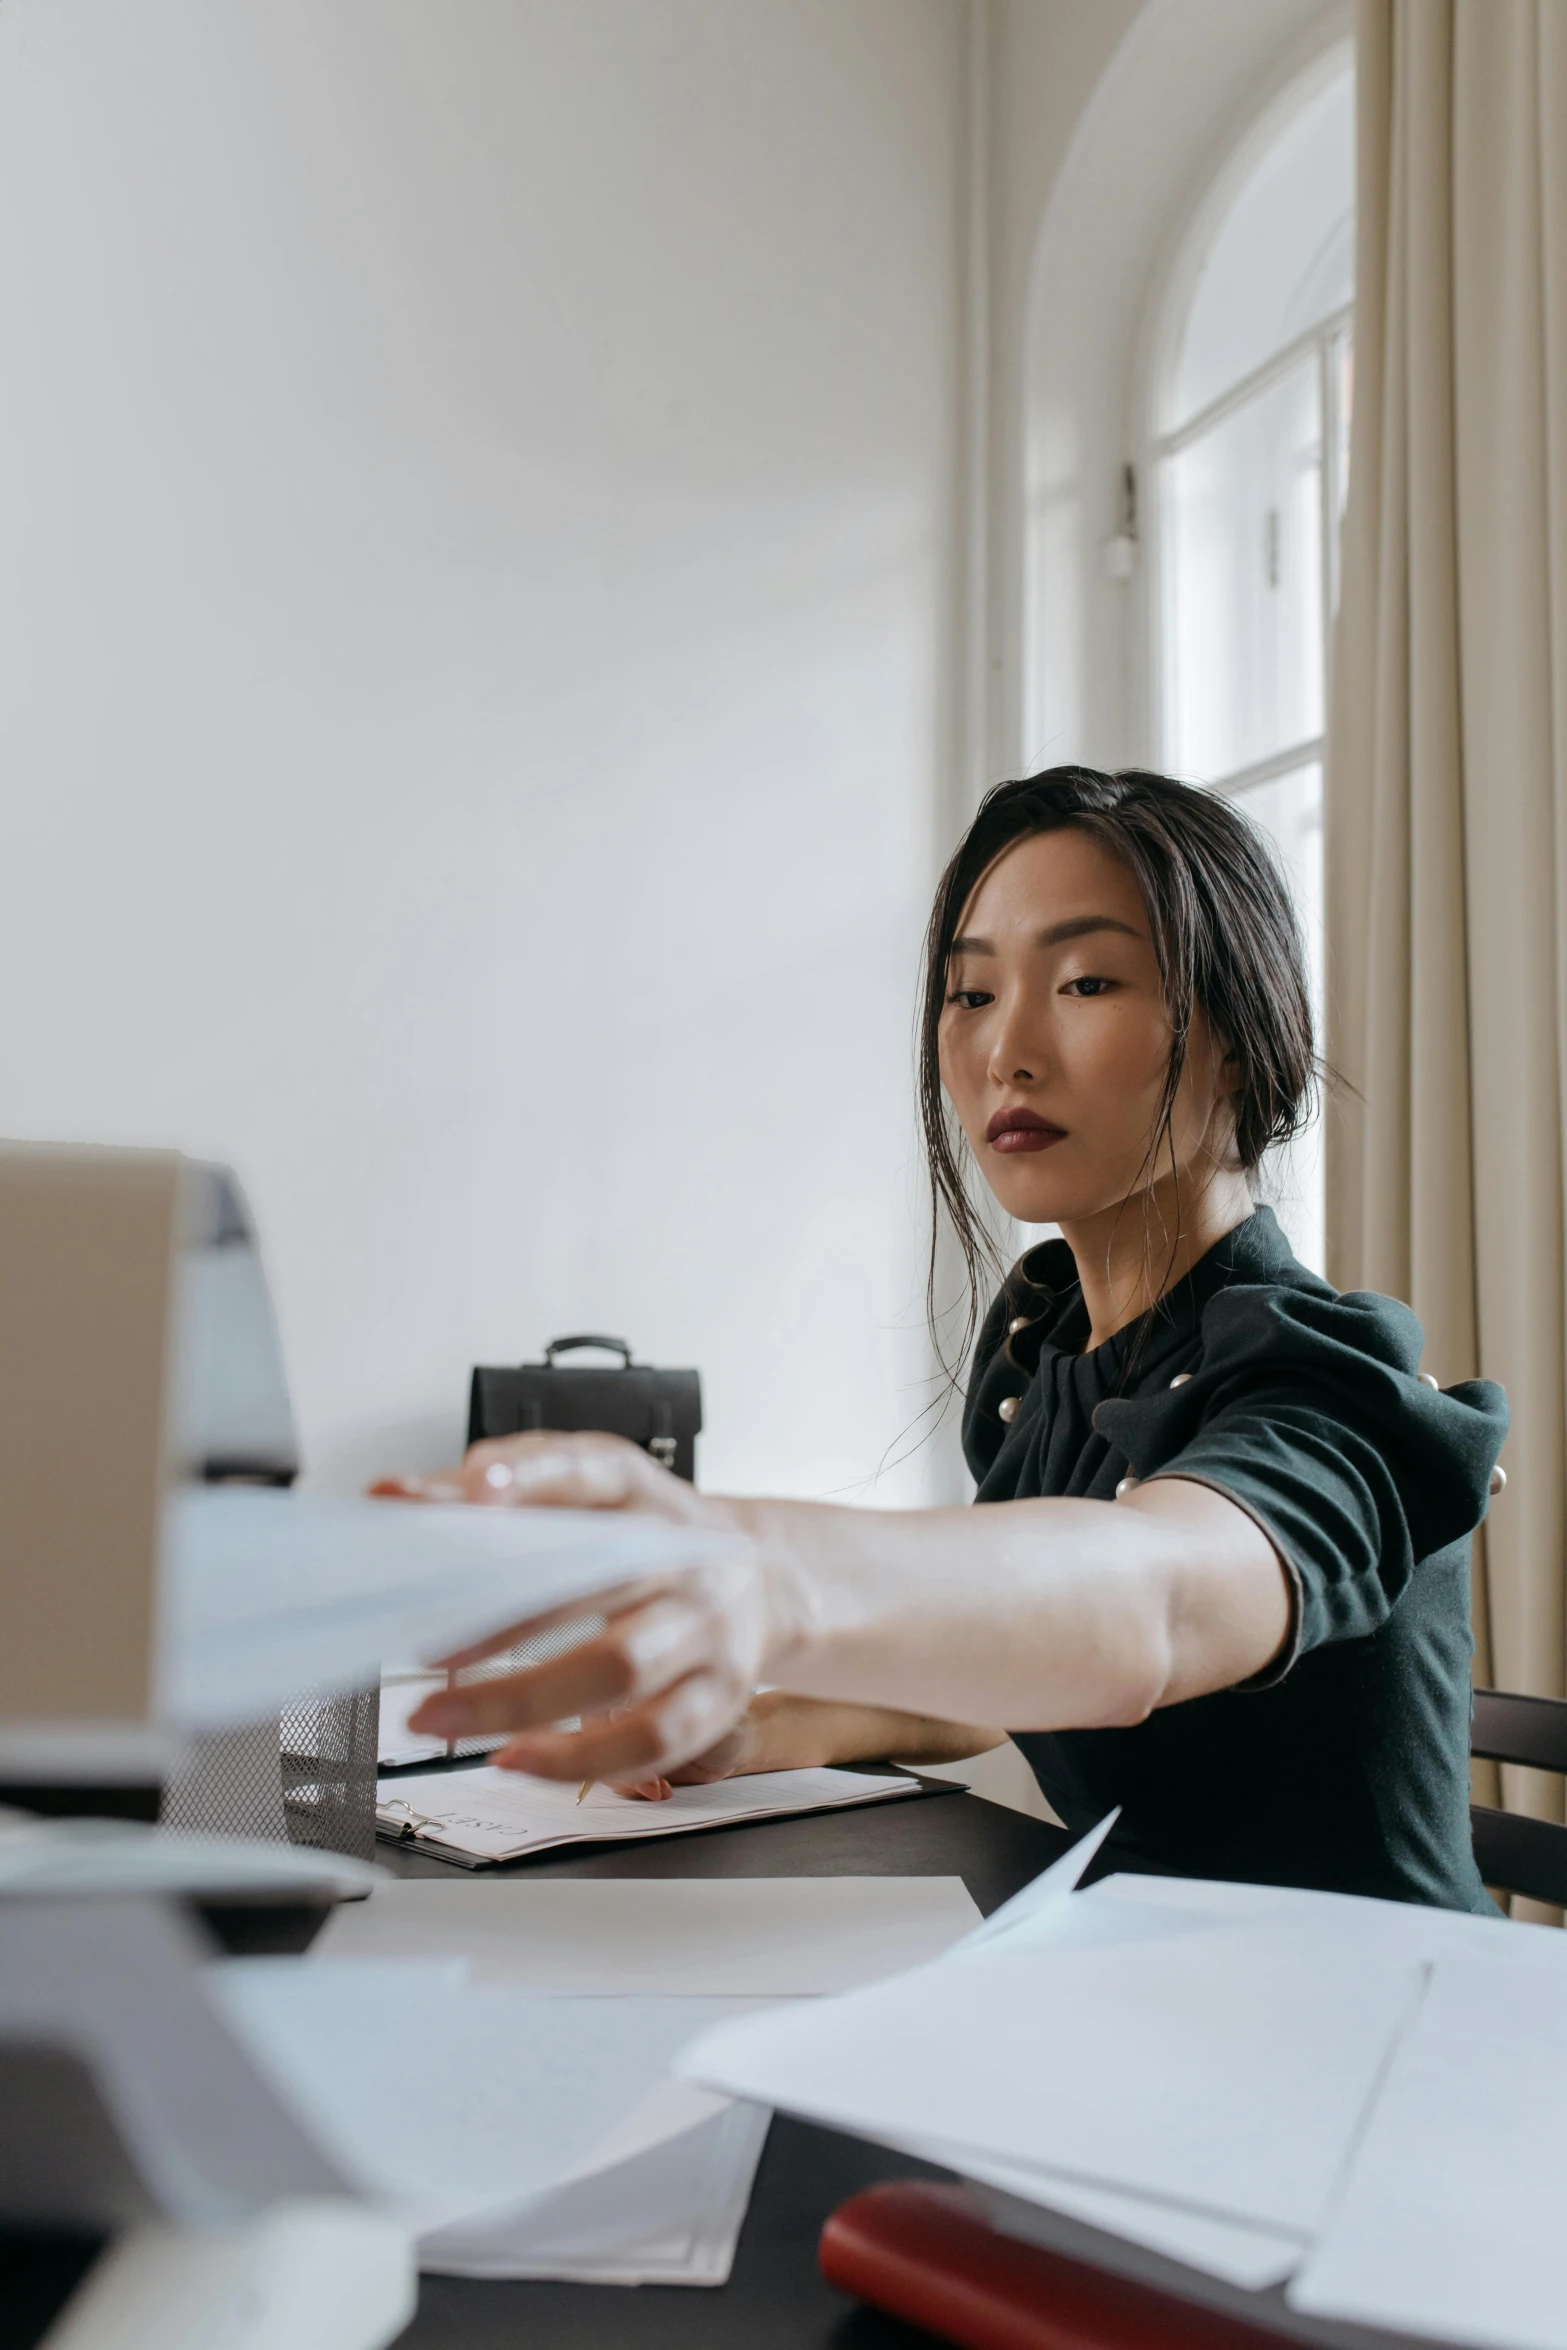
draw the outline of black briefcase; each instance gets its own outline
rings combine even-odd
[[[701,1427],[700,1377],[696,1370],[662,1370],[633,1363],[630,1345],[618,1338],[586,1334],[559,1338],[546,1347],[543,1363],[506,1367],[477,1367],[471,1377],[468,1443],[534,1430],[595,1431],[627,1437],[680,1477],[694,1483],[696,1436]],[[585,1347],[620,1353],[621,1367],[559,1366],[558,1356]]]

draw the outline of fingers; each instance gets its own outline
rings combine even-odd
[[[655,1697],[623,1711],[598,1715],[574,1730],[544,1729],[523,1733],[491,1758],[495,1764],[545,1778],[572,1781],[590,1778],[612,1784],[672,1776],[682,1764],[710,1748],[743,1711],[749,1691],[730,1676],[709,1670],[696,1672]]]
[[[631,1444],[605,1437],[550,1433],[473,1446],[461,1469],[434,1478],[387,1480],[379,1490],[408,1500],[475,1501],[491,1506],[641,1507],[722,1534],[725,1547],[677,1570],[619,1587],[594,1602],[605,1618],[602,1632],[524,1671],[434,1692],[409,1719],[415,1731],[450,1739],[510,1734],[498,1761],[542,1776],[640,1783],[668,1775],[711,1749],[743,1716],[770,1634],[767,1589],[756,1553],[728,1505],[706,1501]],[[438,1661],[451,1670],[482,1660],[581,1614],[581,1600],[529,1619],[518,1620]],[[697,1776],[726,1776],[728,1765],[709,1766]],[[555,1727],[575,1716],[580,1728]]]
[[[612,1782],[613,1791],[625,1797],[653,1801],[666,1801],[672,1796],[673,1786],[668,1778],[654,1777],[632,1782]]]
[[[460,1466],[423,1476],[389,1477],[370,1488],[375,1495],[409,1501],[474,1503],[487,1506],[536,1506],[597,1509],[643,1508],[679,1520],[699,1520],[710,1514],[692,1488],[653,1461],[640,1447],[623,1439],[591,1433],[562,1433],[550,1431],[484,1441],[471,1447]]]
[[[419,1733],[452,1739],[528,1728],[613,1708],[622,1709],[666,1688],[708,1663],[714,1643],[709,1610],[678,1594],[664,1594],[616,1615],[595,1638],[518,1674],[472,1682],[432,1693],[410,1717],[409,1727]]]

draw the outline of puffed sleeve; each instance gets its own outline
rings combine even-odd
[[[1305,1649],[1374,1633],[1384,1624],[1421,1561],[1468,1537],[1486,1513],[1490,1477],[1509,1426],[1505,1392],[1491,1381],[1469,1381],[1442,1392],[1419,1381],[1422,1328],[1408,1307],[1376,1295],[1237,1284],[1214,1295],[1201,1316],[1201,1362],[1183,1383],[1153,1394],[1109,1400],[1098,1406],[1093,1423],[1141,1477],[1184,1476],[1226,1493],[1267,1531],[1296,1586],[1292,1643],[1264,1679],[1280,1679]]]

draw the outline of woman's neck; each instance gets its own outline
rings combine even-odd
[[[1240,1169],[1217,1169],[1200,1185],[1189,1176],[1178,1188],[1170,1177],[1092,1217],[1060,1226],[1072,1252],[1091,1323],[1086,1349],[1091,1351],[1143,1314],[1183,1278],[1216,1243],[1254,1212],[1246,1176]]]

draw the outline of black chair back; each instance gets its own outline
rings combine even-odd
[[[1479,1805],[1470,1806],[1474,1849],[1482,1880],[1489,1886],[1567,1908],[1567,1827]],[[1475,1757],[1567,1774],[1567,1702],[1483,1689],[1476,1689],[1470,1751]]]

